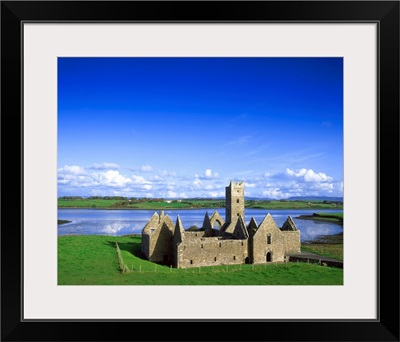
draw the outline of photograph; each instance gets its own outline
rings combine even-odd
[[[115,58],[60,58],[57,71],[58,121],[58,285],[343,285],[343,59],[338,57],[304,58]]]
[[[1,130],[2,134],[1,277],[0,341],[372,341],[399,341],[399,220],[398,216],[399,184],[399,1],[375,1],[28,1],[1,1]],[[218,325],[218,332],[199,328],[199,324]]]

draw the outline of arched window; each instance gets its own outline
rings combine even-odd
[[[272,253],[270,252],[269,251],[266,255],[266,262],[272,262]]]

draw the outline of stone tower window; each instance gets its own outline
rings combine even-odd
[[[221,247],[221,241],[219,244],[219,247]]]
[[[233,256],[233,260],[236,260],[236,256]]]
[[[217,257],[214,257],[214,261],[216,262],[217,261]]]
[[[271,244],[272,243],[272,239],[271,234],[268,234],[267,237],[267,244]]]
[[[239,203],[239,199],[237,199],[237,203]]]
[[[190,260],[190,264],[192,265],[193,264],[193,260]]]
[[[203,244],[201,244],[201,248],[203,248]]]

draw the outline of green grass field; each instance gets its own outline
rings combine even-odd
[[[343,204],[335,204],[325,203],[322,201],[249,201],[246,206],[246,208],[261,209],[343,209]]]
[[[315,253],[324,256],[331,257],[336,259],[343,260],[343,233],[339,233],[339,234],[323,236],[315,240],[311,243],[303,243],[301,247],[303,251],[307,251]]]
[[[112,236],[89,235],[85,236],[62,236],[58,238],[58,285],[65,285],[343,285],[343,270],[338,268],[320,266],[315,264],[297,263],[258,265],[236,265],[181,269],[177,269],[152,263],[140,257],[140,250],[141,236],[128,236],[118,237]],[[122,259],[129,271],[123,274],[119,267],[116,246],[117,241]]]
[[[80,200],[64,200],[58,199],[58,207],[61,208],[65,207],[72,208],[107,208],[112,207],[115,203],[119,202],[118,200],[98,199],[92,199],[88,200],[84,199]]]

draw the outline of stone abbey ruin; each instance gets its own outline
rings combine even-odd
[[[218,265],[243,264],[255,264],[284,261],[285,257],[293,253],[300,253],[300,233],[290,215],[280,229],[269,212],[258,226],[253,216],[250,220],[248,225],[245,224],[244,207],[244,181],[235,184],[232,180],[226,190],[225,221],[216,210],[211,217],[206,212],[202,227],[196,231],[189,231],[185,230],[178,214],[175,224],[162,210],[159,215],[156,211],[142,230],[142,238],[141,251],[148,260],[157,263],[169,264],[177,268],[183,268]]]

